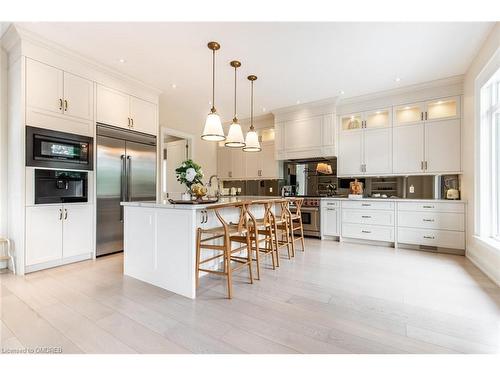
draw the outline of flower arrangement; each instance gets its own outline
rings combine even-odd
[[[180,183],[185,185],[191,191],[191,187],[195,184],[199,184],[203,185],[202,179],[203,177],[203,172],[200,165],[189,159],[185,161],[175,170],[177,179]]]

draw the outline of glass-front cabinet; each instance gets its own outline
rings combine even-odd
[[[387,128],[391,126],[391,113],[390,109],[382,109],[378,110],[364,112],[364,127],[367,129],[383,128]]]
[[[362,128],[362,115],[363,114],[360,113],[356,114],[352,114],[341,116],[341,130],[343,131],[347,131],[358,130]]]
[[[461,117],[460,97],[458,96],[452,97],[442,98],[424,102],[414,103],[395,106],[393,111],[394,121],[394,126],[409,125],[426,121],[436,121],[456,119]]]

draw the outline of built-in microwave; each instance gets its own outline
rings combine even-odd
[[[36,167],[60,168],[73,169],[93,170],[93,154],[92,149],[93,141],[92,137],[83,136],[79,135],[28,126],[26,128],[26,165]]]

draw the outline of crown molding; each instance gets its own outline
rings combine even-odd
[[[100,72],[120,80],[127,81],[133,85],[142,87],[159,96],[163,91],[156,87],[147,84],[125,73],[118,72],[110,67],[95,60],[87,57],[75,51],[69,49],[53,41],[44,38],[12,22],[2,38],[2,45],[4,45],[4,38],[5,40],[5,48],[8,52],[18,41],[24,42],[25,41],[46,49],[52,52],[63,56],[70,59],[78,61]]]
[[[463,85],[464,79],[464,75],[458,75],[435,80],[402,87],[365,94],[357,96],[342,98],[337,102],[339,107],[346,105],[354,104],[371,101],[382,98],[393,96],[404,95],[404,94],[427,90],[439,87],[459,85]]]
[[[321,100],[310,102],[274,109],[271,112],[275,115],[281,115],[292,112],[297,112],[297,111],[313,109],[319,107],[327,107],[332,106],[330,107],[334,113],[339,99],[338,95],[334,97],[326,98]]]

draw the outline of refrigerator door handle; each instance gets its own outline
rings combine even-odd
[[[127,196],[126,197],[126,201],[130,201],[130,187],[131,169],[131,160],[132,160],[131,156],[127,156],[126,159],[127,159],[126,170],[126,185],[127,187],[126,192]]]
[[[125,161],[125,155],[122,154],[120,157],[122,165],[121,166],[121,171],[120,192],[120,201],[125,201],[126,194],[125,177],[126,170]],[[123,215],[124,210],[123,205],[122,207],[120,203],[120,221],[123,222],[123,221],[124,213]]]

